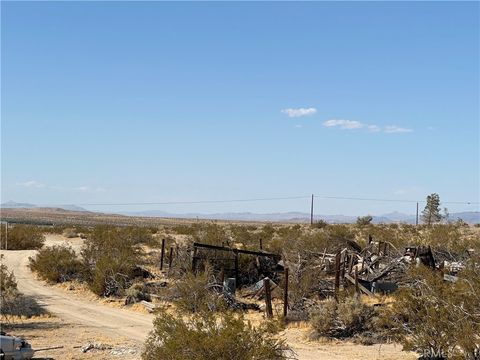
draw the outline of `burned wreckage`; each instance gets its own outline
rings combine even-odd
[[[429,246],[407,246],[400,250],[388,241],[376,241],[369,235],[367,245],[363,248],[354,241],[350,240],[344,241],[342,247],[338,243],[334,252],[314,252],[305,250],[293,257],[267,252],[262,249],[256,251],[240,249],[226,246],[217,246],[194,242],[192,249],[192,273],[202,271],[207,263],[212,266],[217,275],[217,290],[229,296],[233,304],[237,290],[242,290],[238,294],[244,297],[251,297],[257,300],[265,299],[267,317],[271,311],[271,302],[274,297],[284,301],[284,316],[291,309],[295,309],[299,299],[291,299],[292,304],[288,305],[289,297],[288,292],[289,282],[304,276],[316,277],[314,283],[305,294],[304,299],[311,298],[319,299],[337,296],[340,290],[350,287],[358,294],[362,293],[371,296],[375,294],[390,294],[400,287],[409,285],[411,281],[408,274],[408,268],[422,264],[434,270],[442,270],[445,281],[456,281],[458,272],[464,268],[464,262],[471,254],[467,253],[457,257],[446,251],[434,250]],[[254,261],[242,261],[240,255],[253,257]]]

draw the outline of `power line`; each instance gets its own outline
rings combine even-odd
[[[187,201],[176,201],[154,202],[136,202],[114,203],[78,203],[75,205],[84,206],[130,206],[153,205],[177,205],[200,204],[232,203],[241,202],[273,201],[284,200],[308,199],[312,196],[310,195],[303,196],[278,197],[260,198],[235,199],[217,200],[209,200]],[[410,203],[425,203],[425,200],[419,200],[379,198],[348,197],[344,196],[331,196],[318,194],[315,197],[319,199],[345,200],[358,201],[385,202]],[[480,202],[466,201],[442,201],[442,204],[474,205],[478,205]],[[60,205],[58,204],[50,204],[50,206],[55,205]],[[42,204],[45,206],[49,204]]]
[[[415,203],[426,203],[426,201],[424,200],[409,200],[380,198],[367,198],[349,197],[331,196],[315,195],[315,197],[320,198],[326,199],[349,200],[366,201],[389,202]],[[461,201],[443,201],[440,203],[445,204],[461,204],[466,205],[479,204],[479,202]]]
[[[160,202],[145,202],[123,203],[81,203],[75,205],[84,206],[116,206],[155,205],[170,205],[193,204],[199,204],[222,203],[247,202],[264,201],[282,200],[305,199],[311,196],[293,196],[291,197],[286,197],[264,198],[236,199],[222,200],[211,200],[189,201],[182,201]]]

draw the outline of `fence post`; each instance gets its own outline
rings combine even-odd
[[[165,239],[162,239],[161,255],[160,264],[160,269],[162,272],[163,268],[164,257],[165,245]]]
[[[288,309],[288,291],[289,273],[289,269],[286,267],[284,270],[284,302],[283,313],[284,319],[287,315]]]
[[[335,257],[335,296],[337,299],[339,290],[340,284],[340,260],[341,254],[342,253],[338,252]]]
[[[260,238],[259,241],[260,250],[263,250],[263,247],[262,238]]]
[[[235,272],[236,288],[239,288],[240,285],[239,280],[239,257],[238,253],[235,248],[234,253],[235,257],[234,261],[235,261],[234,267],[235,265]]]
[[[173,247],[170,247],[169,256],[169,267],[168,271],[170,274],[171,267],[172,269],[173,255]]]
[[[196,272],[196,265],[197,249],[195,246],[193,250],[192,263],[192,271],[194,274],[195,276]]]
[[[264,278],[265,301],[266,303],[266,312],[267,318],[272,318],[273,316],[272,304],[271,299],[270,281],[268,278]]]

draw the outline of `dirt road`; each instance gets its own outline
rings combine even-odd
[[[1,251],[4,255],[3,263],[14,272],[18,285],[19,290],[26,295],[34,297],[46,310],[67,322],[97,329],[99,333],[111,336],[119,335],[137,342],[142,343],[152,328],[153,315],[137,313],[122,309],[118,309],[100,304],[92,301],[78,299],[63,291],[46,285],[42,282],[35,279],[32,273],[28,268],[28,257],[34,255],[36,251],[28,250],[20,251]],[[62,238],[53,236],[47,238],[47,245],[64,242]],[[75,249],[78,244],[72,243]]]

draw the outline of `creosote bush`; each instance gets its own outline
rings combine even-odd
[[[38,249],[42,247],[44,243],[45,239],[43,232],[40,228],[36,226],[26,225],[8,225],[8,236],[7,233],[6,225],[1,225],[1,237],[2,241],[0,243],[1,249],[5,249],[8,240],[8,250],[23,250]]]
[[[472,259],[469,267],[458,274],[459,280],[454,283],[444,281],[442,272],[434,272],[427,268],[422,267],[412,269],[410,276],[415,280],[414,286],[400,290],[395,296],[396,300],[391,308],[383,316],[389,323],[392,336],[403,344],[405,350],[412,350],[424,354],[442,354],[443,358],[454,359],[466,359],[477,360],[480,353],[480,270]]]
[[[84,265],[87,270],[87,280],[92,291],[98,295],[103,296],[116,296],[123,295],[125,289],[131,285],[134,274],[133,273],[136,266],[142,264],[142,251],[131,235],[127,232],[115,227],[102,225],[95,227],[86,240],[81,253]]]
[[[15,313],[14,312],[15,305],[19,296],[19,292],[17,288],[17,283],[14,276],[2,262],[0,265],[0,312],[2,316]],[[3,258],[3,255],[0,256]]]
[[[142,355],[142,360],[155,360],[159,359],[180,360],[200,359],[205,360],[265,360],[286,359],[285,353],[287,349],[283,341],[271,336],[268,329],[262,327],[254,328],[250,323],[245,321],[242,313],[201,311],[187,318],[160,310],[154,321],[154,328],[146,342],[144,351]]]
[[[311,316],[311,324],[313,328],[312,338],[317,338],[321,336],[340,338],[349,337],[363,332],[368,330],[375,315],[375,310],[370,306],[363,303],[356,297],[345,297],[337,302],[332,297],[320,304],[318,308],[312,311]]]
[[[195,275],[191,273],[185,274],[183,278],[176,281],[172,286],[171,295],[178,309],[179,309],[185,312],[193,313],[215,309],[221,306],[221,302],[217,295],[212,290],[212,286],[216,283],[215,279],[211,273],[211,269],[208,265],[204,272]]]
[[[29,264],[31,270],[36,272],[44,280],[54,283],[67,281],[80,276],[84,267],[81,262],[77,257],[74,250],[70,247],[66,245],[55,245],[53,246],[44,248],[39,250],[35,257],[29,259],[30,263]]]
[[[7,266],[3,264],[3,261],[0,261],[0,314],[3,320],[9,321],[9,316],[27,316],[27,317],[44,314],[45,310],[38,305],[34,299],[25,296],[19,292],[14,274],[8,270]],[[3,255],[1,255],[0,260],[3,260]]]

